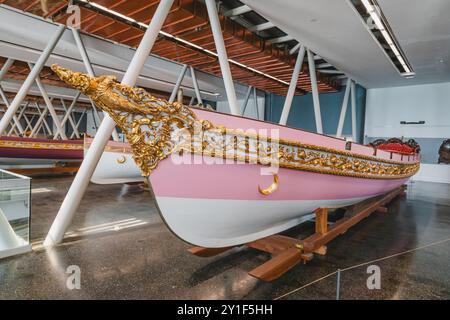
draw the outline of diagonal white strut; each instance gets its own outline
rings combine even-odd
[[[351,100],[352,120],[352,134],[353,142],[357,142],[357,137],[356,110],[356,85],[354,81],[352,81],[351,84]]]
[[[190,70],[190,72],[194,87],[195,93],[197,99],[197,103],[198,105],[202,105],[203,103],[201,96],[197,79],[195,71],[193,67],[191,65]]]
[[[229,64],[225,45],[222,32],[215,0],[205,0],[207,8],[208,14],[216,48],[218,56],[227,96],[228,101],[232,115],[239,115],[241,114],[239,106],[237,102],[236,94]]]
[[[176,83],[174,88],[172,92],[168,102],[171,103],[173,103],[177,97],[178,92],[180,88],[186,72],[188,67],[187,65],[183,65],[182,69]]]
[[[72,112],[75,107],[78,100],[81,95],[81,92],[78,92],[75,96],[69,108],[63,118],[61,122],[61,125],[64,127],[69,118],[69,116]],[[58,136],[58,133],[57,134]]]
[[[42,82],[38,74],[35,80],[35,81],[42,96],[44,100],[48,110],[56,127],[58,132],[62,139],[67,140],[67,137],[64,130],[62,126],[59,118],[48,95]],[[31,70],[34,68],[33,64],[29,63],[30,69]],[[56,137],[52,138],[56,140]]]
[[[24,118],[27,124],[26,128],[24,129],[26,133],[26,131],[32,129],[33,127],[32,123],[34,119],[37,116],[33,115],[32,114],[31,121],[26,114],[24,114]]]
[[[48,123],[45,117],[44,116],[43,122],[40,127],[42,127],[44,126],[47,131],[49,135],[53,135],[53,131],[48,124]],[[40,109],[38,102],[37,103],[36,101],[35,106],[40,116],[41,114],[42,116],[42,111]],[[45,130],[43,130],[43,131],[45,135]],[[38,132],[40,130],[39,128]]]
[[[308,58],[308,63],[311,82],[312,90],[313,102],[315,118],[316,126],[316,130],[319,134],[323,134],[321,111],[320,103],[318,86],[317,82],[317,78],[315,64],[314,55],[308,48],[307,52]]]
[[[24,82],[4,115],[0,121],[0,135],[4,132],[8,125],[11,120],[17,111],[22,102],[26,96],[30,88],[39,74],[48,58],[61,37],[65,29],[65,25],[60,25],[54,35],[50,40],[46,47],[42,52],[42,53]]]
[[[247,92],[243,103],[242,110],[242,114],[240,115],[244,116],[248,103],[252,90],[252,86],[248,86]]]
[[[257,97],[257,90],[255,86],[253,89],[253,93],[254,107],[255,105],[257,119],[260,120],[259,109]]]
[[[336,135],[337,138],[342,138],[343,129],[345,121],[346,113],[347,111],[350,94],[351,89],[351,85],[352,81],[349,77],[346,84],[346,88],[342,106],[341,108],[340,119],[339,117],[338,127]]]
[[[107,114],[103,120],[92,143],[68,192],[52,225],[44,242],[44,246],[52,246],[61,243],[65,233],[71,222],[73,217],[77,210],[94,171],[105,147],[115,127],[115,123]],[[151,51],[174,0],[161,0],[156,11],[130,64],[121,83],[130,86],[134,86],[139,75]]]
[[[79,127],[82,121],[82,120],[86,113],[87,109],[83,109],[85,110],[81,113],[80,118],[79,118],[77,123],[76,124],[76,125],[77,131]],[[72,139],[75,135],[75,132],[72,132],[72,134],[70,138]]]
[[[29,103],[27,102],[20,112],[18,116],[17,117],[19,124],[21,120],[24,115],[26,109]],[[15,130],[16,124],[14,123],[12,128],[11,129],[8,133],[7,135],[9,135]],[[23,129],[22,136],[25,132],[25,129]]]
[[[18,117],[14,114],[13,117],[13,123],[11,129],[12,130],[16,131],[15,129],[17,126],[18,132],[19,130],[20,134],[23,134],[23,128]],[[10,105],[9,100],[6,95],[6,94],[1,86],[0,84],[0,95],[7,109]],[[0,80],[1,82],[1,77]]]
[[[302,45],[298,47],[300,48],[297,58],[291,80],[286,97],[279,123],[281,125],[286,125],[287,123],[293,100],[297,86],[298,80],[300,74],[304,59],[306,51],[306,47]]]
[[[71,28],[75,41],[81,56],[86,69],[89,76],[94,77],[95,77],[95,73],[83,42],[80,36],[78,29],[74,28]],[[97,116],[99,124],[102,120],[94,102],[89,98],[93,109],[93,117]],[[114,141],[119,141],[119,137],[115,128],[113,129],[112,136]],[[105,116],[107,115],[104,111],[103,114]]]
[[[72,30],[73,38],[74,38],[78,48],[78,51],[80,51],[81,59],[82,59],[87,72],[91,77],[95,77],[95,73],[85,47],[79,33],[77,28],[71,28]],[[91,101],[92,109],[92,115],[95,119],[95,115],[97,115],[98,123],[102,123],[102,120],[98,111],[94,103],[91,98],[88,99]],[[114,141],[119,141],[119,136],[117,133],[116,129],[114,128],[112,135]],[[106,114],[104,111],[103,113],[104,117]]]
[[[4,77],[14,62],[14,60],[10,58],[8,58],[4,64],[0,71],[0,81],[2,81]],[[10,132],[14,131],[16,132],[15,126],[16,127],[17,126],[18,131],[19,129],[20,134],[23,134],[23,128],[18,118],[14,113],[13,117],[14,123],[11,128]],[[0,95],[6,106],[6,108],[9,108],[10,104],[8,99],[2,87],[0,85]],[[8,135],[10,134],[9,132]]]
[[[40,129],[42,124],[44,120],[47,115],[48,111],[48,107],[43,110],[43,111],[40,115],[37,121],[34,126],[30,135],[31,138],[35,137]]]
[[[75,122],[72,117],[71,112],[71,111],[69,112],[63,99],[60,99],[62,105],[65,111],[68,116],[69,123],[71,124],[72,129],[75,134],[75,135],[78,139],[80,138],[80,134],[78,130]]]

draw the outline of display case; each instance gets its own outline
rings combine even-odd
[[[27,177],[19,175],[0,169],[0,258],[22,253],[29,251],[31,248],[29,240],[30,234],[31,198],[31,179]]]

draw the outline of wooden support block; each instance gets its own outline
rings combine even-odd
[[[327,233],[328,229],[328,209],[326,208],[320,208],[316,210],[315,215],[316,213],[315,229],[316,233],[320,234],[324,235],[323,234]]]
[[[383,206],[391,201],[401,193],[402,188],[399,188],[387,194],[373,199],[369,199],[358,204],[357,204],[353,210],[353,216],[347,218],[343,218],[335,223],[325,234],[317,232],[303,241],[304,250],[307,252],[313,252],[330,241],[341,234],[345,233],[350,228],[377,210],[381,206]],[[316,229],[317,227],[317,221],[316,223]]]
[[[382,207],[377,208],[376,212],[380,213],[384,213],[384,214],[388,213],[388,208],[384,206],[380,206]]]
[[[263,264],[249,272],[250,275],[259,279],[266,281],[272,281],[278,278],[299,263],[303,259],[301,250],[295,248],[291,248],[282,252]]]
[[[272,236],[257,240],[253,242],[246,244],[248,247],[272,254],[276,254],[285,250],[289,248],[294,247],[299,242],[295,239],[280,235],[274,235]]]
[[[190,252],[190,253],[200,257],[211,257],[222,253],[227,251],[231,249],[233,247],[217,248],[211,248],[197,247],[193,247],[187,250]]]
[[[313,257],[314,257],[312,253],[303,253],[302,256],[302,260],[304,264],[305,264],[313,259]]]
[[[326,255],[327,251],[327,247],[325,246],[321,246],[320,248],[314,251],[314,253],[321,255]]]

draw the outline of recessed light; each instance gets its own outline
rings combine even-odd
[[[406,79],[410,79],[415,78],[415,75],[417,75],[413,72],[410,72],[402,74]]]
[[[360,15],[366,26],[373,36],[379,43],[401,75],[405,77],[411,77],[411,73],[415,75],[411,66],[396,39],[387,21],[376,0],[349,0],[358,14]],[[366,21],[367,16],[368,14],[375,25],[375,29],[370,21]]]

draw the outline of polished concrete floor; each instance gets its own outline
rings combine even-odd
[[[409,185],[407,198],[398,200],[389,205],[389,214],[375,213],[329,244],[327,256],[316,256],[309,264],[297,266],[273,283],[266,283],[250,277],[246,272],[267,260],[269,256],[255,250],[239,248],[212,258],[201,258],[190,255],[186,250],[190,247],[170,233],[158,215],[150,193],[137,186],[117,185],[112,186],[90,185],[63,244],[51,250],[42,249],[41,243],[71,183],[72,177],[33,179],[31,236],[35,251],[19,256],[0,260],[0,299],[255,299],[336,299],[336,270],[341,269],[340,299],[450,299],[450,185],[417,182]],[[81,274],[81,289],[68,290],[66,284],[67,278],[66,269],[72,265],[80,266]],[[381,273],[381,289],[369,290],[367,284],[369,265],[378,265]],[[314,223],[309,222],[288,233],[298,236],[309,233]],[[322,281],[312,282],[323,277]]]

